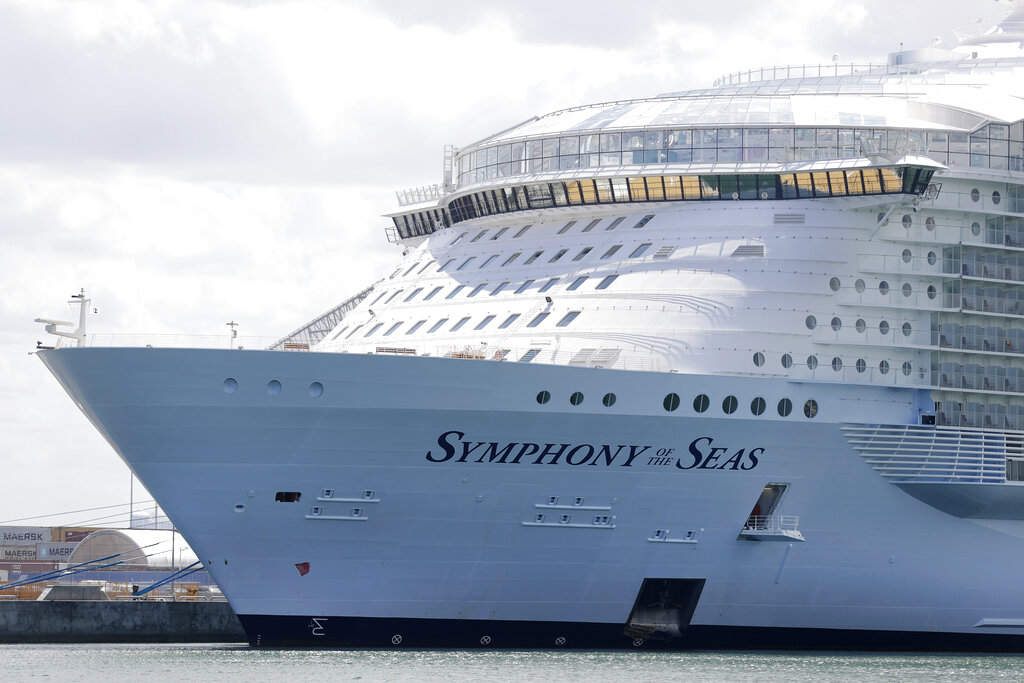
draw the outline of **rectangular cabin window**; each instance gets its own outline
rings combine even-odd
[[[466,268],[471,262],[475,260],[476,256],[469,256],[457,269],[458,272]]]
[[[442,290],[444,286],[436,286],[424,299],[424,301],[430,300],[432,298]]]
[[[502,265],[503,267],[512,264],[521,254],[521,252],[514,252]]]
[[[520,314],[516,313],[510,315],[499,325],[499,329],[506,329],[517,320],[520,316]]]
[[[482,238],[487,232],[487,230],[482,230],[484,231],[479,232],[475,237],[471,239],[471,242],[476,242]]]
[[[537,251],[527,259],[524,263],[524,265],[529,264],[533,262],[539,258],[543,253],[543,251]]]
[[[405,302],[409,302],[414,298],[421,292],[423,291],[423,287],[419,287],[414,290],[404,299]]]
[[[420,320],[415,323],[406,333],[406,335],[410,335],[416,332],[426,321],[425,318],[424,320]]]
[[[417,274],[421,274],[430,266],[436,263],[436,260],[430,260],[419,270]]]
[[[609,275],[601,280],[596,287],[596,289],[601,290],[606,289],[617,279],[618,275]]]
[[[482,291],[487,285],[487,283],[483,283],[476,286],[467,296],[468,299],[474,297]]]
[[[449,246],[453,246],[455,245],[463,239],[468,233],[466,232],[462,232],[453,240],[449,244]]]
[[[380,292],[380,294],[369,304],[371,305],[376,304],[381,298],[387,294],[387,290]]]
[[[572,323],[579,315],[581,311],[571,311],[564,316],[555,326],[562,327],[566,327]]]
[[[592,251],[593,247],[586,247],[579,252],[573,259],[573,261],[580,261],[585,257]]]
[[[572,291],[578,289],[588,278],[588,276],[581,276],[572,282],[567,289],[567,291]]]
[[[614,254],[620,250],[623,245],[621,244],[617,244],[609,248],[601,257],[602,260],[607,259],[614,255]]]
[[[529,322],[527,326],[531,328],[537,327],[539,325],[551,314],[547,312],[542,312]]]
[[[442,318],[429,328],[428,333],[430,334],[434,333],[444,325],[448,320],[448,318]]]
[[[475,326],[474,330],[480,330],[487,326],[491,321],[493,321],[496,316],[494,315],[487,315],[481,322]]]
[[[520,229],[514,236],[514,238],[518,238],[525,234],[532,226],[532,224],[529,224]]]
[[[601,222],[601,219],[594,219],[580,232],[589,232]]]
[[[636,229],[642,228],[650,222],[654,217],[653,213],[652,215],[647,215],[642,218],[637,224],[633,226],[635,230]]]
[[[342,328],[331,337],[331,340],[337,339],[347,329],[348,329],[348,326],[346,326]]]
[[[499,239],[508,229],[508,227],[504,227],[500,229],[490,238],[493,241]]]
[[[578,221],[572,220],[567,223],[564,227],[559,230],[558,234],[563,234],[570,230]]]
[[[391,326],[384,334],[384,336],[389,336],[397,330],[403,323],[403,321],[399,321]]]
[[[552,278],[539,289],[539,292],[542,293],[547,291],[553,287],[559,280],[559,278]]]
[[[349,333],[346,337],[346,339],[350,338],[351,337],[362,327],[363,327],[363,323],[359,325],[355,326]]]
[[[549,263],[553,263],[557,261],[568,252],[568,249],[560,249],[549,261]]]
[[[486,261],[480,266],[480,270],[486,267],[496,259],[498,258],[498,254],[494,254],[487,258]]]
[[[383,323],[377,323],[366,333],[364,334],[364,338],[370,336],[383,326]]]
[[[449,265],[455,261],[455,259],[450,257],[447,261],[438,268],[437,272],[441,272],[445,270]]]
[[[625,217],[618,217],[604,230],[608,231],[613,230],[625,220]]]
[[[451,299],[457,295],[461,290],[465,288],[465,285],[458,285],[444,298]]]
[[[459,330],[463,326],[470,320],[470,316],[466,316],[461,319],[452,327],[450,331],[454,332]]]
[[[631,253],[630,258],[633,258],[641,256],[644,253],[652,246],[652,243],[644,243],[640,245]]]
[[[394,292],[389,298],[385,300],[384,304],[388,304],[400,294],[404,291],[403,289],[399,289]]]
[[[531,286],[535,281],[531,279],[527,280],[523,283],[515,290],[515,294],[520,294]]]
[[[496,287],[494,289],[490,294],[490,296],[498,295],[502,290],[506,287],[511,283],[507,281],[501,283]]]
[[[403,277],[409,275],[409,274],[415,267],[419,265],[418,261],[412,265],[407,269],[403,275]]]
[[[298,502],[301,500],[301,492],[289,491],[278,491],[275,495],[275,501],[278,502],[287,502],[285,503]]]

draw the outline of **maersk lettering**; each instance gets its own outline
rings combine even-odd
[[[450,461],[459,463],[528,464],[534,465],[628,467],[632,468],[638,457],[651,450],[650,457],[639,462],[649,465],[668,466],[674,464],[679,470],[751,470],[759,464],[759,458],[766,450],[762,447],[750,448],[715,445],[713,437],[703,436],[692,440],[686,449],[689,455],[681,458],[668,457],[678,451],[673,447],[656,447],[650,444],[617,444],[506,442],[467,440],[465,431],[451,430],[438,435],[437,441],[440,451],[428,451],[425,457],[429,462],[442,463]]]

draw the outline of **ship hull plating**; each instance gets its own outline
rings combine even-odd
[[[39,355],[167,512],[224,591],[255,645],[450,647],[663,647],[927,649],[1006,650],[1024,646],[1024,604],[1015,588],[1024,549],[1022,522],[962,519],[937,510],[887,482],[846,442],[840,429],[844,406],[855,400],[865,421],[911,421],[918,406],[912,389],[811,385],[769,379],[615,371],[454,359],[284,352],[86,348],[43,351]],[[751,514],[798,519],[788,534],[746,530]],[[754,509],[771,487],[784,492],[772,511]],[[785,398],[795,407],[785,418],[774,408]],[[809,418],[800,407],[813,398],[820,410]],[[750,410],[759,397],[770,407],[760,416]],[[698,413],[700,395],[709,396],[711,409]],[[726,415],[727,398],[735,396],[738,409]]]

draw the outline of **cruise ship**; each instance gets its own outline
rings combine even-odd
[[[41,319],[62,343],[39,347],[38,356],[176,524],[238,613],[252,645],[394,648],[690,648],[1017,651],[1024,649],[1024,148],[1024,10],[1014,8],[1001,23],[959,32],[959,45],[900,51],[877,63],[765,67],[723,77],[711,88],[574,107],[530,119],[477,142],[446,148],[439,184],[399,193],[386,236],[403,251],[393,273],[266,349],[135,347],[86,334],[86,296],[77,325]]]

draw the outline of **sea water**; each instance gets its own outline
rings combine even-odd
[[[243,645],[47,645],[0,645],[0,677],[5,681],[38,680],[73,681],[203,681],[207,683],[264,680],[287,681],[474,681],[662,681],[905,681],[1024,680],[1024,657],[978,655],[809,653],[544,651],[464,651],[282,650],[252,649]]]

